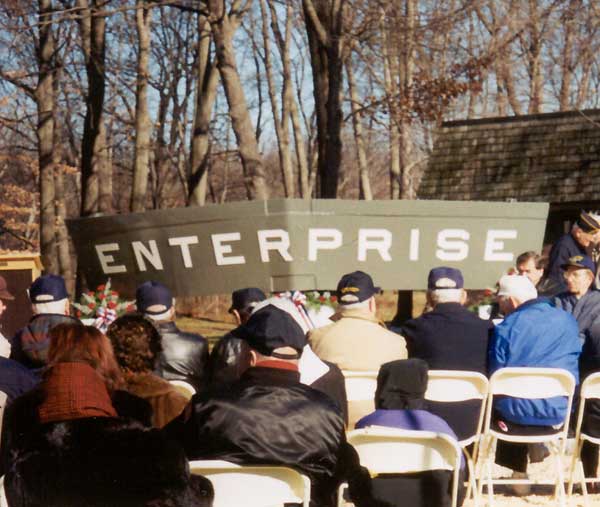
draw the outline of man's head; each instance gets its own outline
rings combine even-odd
[[[0,276],[0,316],[5,312],[6,307],[3,300],[14,300],[14,296],[8,291],[6,281],[4,277]]]
[[[571,233],[574,238],[582,247],[586,248],[592,244],[597,244],[600,240],[600,222],[596,216],[582,211],[579,217],[572,227]]]
[[[464,304],[466,301],[466,293],[464,290],[464,280],[461,271],[455,268],[447,267],[437,267],[430,270],[428,277],[428,284],[427,299],[429,304],[433,307],[441,303],[455,303]]]
[[[297,363],[307,342],[306,336],[303,330],[287,312],[272,305],[268,305],[255,311],[245,324],[234,330],[233,335],[246,341],[251,350],[250,366],[255,366],[266,360],[275,359],[293,363]]]
[[[375,315],[376,308],[374,296],[381,291],[380,287],[375,286],[370,275],[361,271],[357,271],[343,275],[338,284],[336,293],[338,302],[342,309],[361,308],[368,309]]]
[[[587,293],[593,284],[595,277],[596,267],[591,258],[587,256],[578,255],[570,258],[565,264],[561,265],[568,291],[574,295],[579,299]]]
[[[546,265],[547,259],[533,251],[527,251],[518,256],[515,264],[519,275],[528,277],[536,287],[538,283],[539,283],[543,276]]]
[[[511,313],[522,304],[537,297],[537,291],[530,279],[524,276],[516,275],[504,275],[499,281],[499,287],[497,295],[497,299],[501,313],[507,315]]]
[[[236,290],[232,294],[232,304],[228,311],[234,316],[238,324],[243,324],[247,322],[256,304],[266,299],[266,297],[262,290],[258,288],[251,287]]]
[[[174,319],[174,300],[170,290],[164,285],[155,281],[147,281],[140,285],[136,291],[136,308],[141,313],[156,321],[166,321]]]
[[[61,276],[49,274],[38,277],[32,284],[28,291],[28,295],[31,302],[34,315],[43,314],[52,314],[69,315],[70,307],[65,281]]]

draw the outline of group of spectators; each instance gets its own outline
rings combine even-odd
[[[359,506],[448,505],[450,475],[442,470],[408,477],[384,476],[372,479],[345,437],[346,430],[374,425],[442,432],[460,440],[474,433],[481,403],[475,399],[460,406],[424,400],[429,369],[477,371],[487,376],[506,366],[562,367],[580,379],[600,369],[600,292],[595,289],[596,268],[591,249],[600,242],[600,224],[596,216],[583,212],[571,232],[555,244],[547,262],[533,251],[517,257],[514,273],[498,280],[496,317],[486,321],[467,309],[463,275],[458,269],[444,266],[431,269],[427,282],[427,312],[390,331],[377,317],[376,295],[381,291],[366,272],[357,271],[342,276],[337,287],[338,307],[329,324],[316,329],[304,309],[285,297],[267,297],[258,287],[234,290],[230,311],[239,326],[218,341],[211,353],[203,336],[181,331],[175,323],[175,302],[168,287],[152,280],[137,287],[135,312],[117,318],[104,333],[71,317],[64,279],[47,274],[34,281],[28,292],[34,316],[14,337],[0,337],[0,389],[9,396],[2,429],[0,468],[10,506],[210,506],[214,494],[209,480],[189,474],[188,459],[218,459],[243,464],[277,464],[293,467],[311,478],[313,506],[333,506],[339,483],[349,482],[349,499]],[[554,432],[565,416],[566,404],[563,399],[535,400],[504,398],[494,407],[494,428],[508,433]],[[495,460],[524,478],[528,463],[545,459],[545,447],[499,442]],[[343,371],[379,371],[374,402],[347,402]],[[586,476],[596,475],[598,448],[587,444],[582,453]],[[585,418],[587,430],[600,436],[600,407],[592,404]],[[0,315],[14,296],[0,276]],[[187,382],[197,392],[190,400],[170,380]]]

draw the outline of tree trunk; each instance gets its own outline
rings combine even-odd
[[[54,173],[55,169],[54,144],[54,115],[53,56],[55,49],[54,35],[51,22],[53,9],[51,0],[39,0],[39,44],[37,48],[37,56],[39,71],[38,83],[35,92],[38,116],[37,131],[39,160],[40,218],[40,246],[42,258],[42,263],[46,272],[57,273],[56,251],[55,208],[55,188]]]
[[[210,165],[210,144],[209,131],[213,108],[215,103],[218,80],[218,74],[215,62],[211,60],[210,55],[211,36],[210,25],[205,16],[199,15],[198,20],[198,29],[199,35],[194,120],[192,129],[191,146],[191,167],[188,184],[189,192],[189,205],[204,206],[206,199],[208,176],[208,172]]]
[[[104,73],[105,53],[105,30],[106,24],[105,17],[96,14],[106,5],[98,6],[99,0],[93,0],[91,9],[87,0],[77,0],[77,6],[81,8],[81,17],[79,21],[88,81],[88,88],[86,96],[86,111],[82,144],[81,172],[82,176],[82,192],[81,215],[84,216],[99,212],[109,213],[112,208],[112,196],[107,194],[106,187],[103,183],[104,179],[111,177],[110,168],[106,168],[106,136],[103,124],[103,110],[105,90],[105,77]]]
[[[372,200],[372,193],[370,184],[368,166],[363,132],[362,127],[362,116],[359,109],[360,100],[356,91],[351,59],[349,57],[346,61],[346,68],[351,107],[355,141],[358,164],[359,172],[359,199]]]
[[[146,202],[149,171],[151,130],[152,126],[148,105],[148,88],[150,45],[150,31],[152,12],[144,0],[136,0],[136,9],[135,14],[138,39],[138,51],[136,93],[136,105],[135,126],[136,130],[135,145],[135,158],[130,208],[131,212],[140,212],[146,210]]]
[[[570,0],[563,16],[564,24],[564,38],[562,54],[561,71],[561,84],[559,98],[559,110],[565,111],[570,109],[571,84],[573,79],[573,67],[574,23],[574,19],[578,2],[577,0]]]
[[[401,94],[408,110],[412,109],[413,98],[412,93],[414,66],[414,46],[416,15],[416,0],[405,0],[405,16],[404,14],[405,26],[403,32],[402,62],[399,68],[400,72]],[[402,112],[399,123],[400,143],[400,158],[401,180],[400,199],[408,199],[412,198],[411,178],[411,163],[412,146],[411,127],[409,118],[407,112]]]
[[[56,195],[60,197],[55,200],[56,208],[56,229],[57,255],[59,272],[66,282],[68,287],[69,293],[72,294],[75,288],[75,279],[73,269],[72,259],[69,248],[69,237],[65,221],[66,215],[64,180],[64,168],[57,167],[55,173],[55,187]]]
[[[344,0],[303,0],[303,6],[310,51],[313,80],[313,89],[317,122],[318,156],[318,196],[324,198],[336,198],[341,160],[341,151],[342,147],[341,136],[342,115],[340,94],[343,80],[342,67],[342,36]]]
[[[235,134],[242,163],[248,199],[267,200],[269,195],[264,168],[247,105],[243,86],[238,72],[232,38],[234,30],[230,19],[226,12],[223,0],[210,0],[209,3],[211,12],[210,21],[215,44],[217,63],[228,103],[232,127]]]

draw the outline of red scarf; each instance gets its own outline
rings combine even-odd
[[[105,383],[99,374],[90,365],[83,363],[60,363],[52,367],[44,384],[46,395],[45,399],[38,409],[40,419],[42,423],[63,421],[91,417],[117,417],[117,413],[112,405]]]

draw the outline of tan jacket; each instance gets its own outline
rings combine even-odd
[[[313,350],[321,359],[335,363],[343,370],[378,371],[382,364],[394,360],[407,358],[407,353],[405,341],[403,337],[386,329],[384,324],[366,310],[358,309],[344,311],[342,308],[331,319],[334,323],[311,331],[309,335],[309,341]]]

